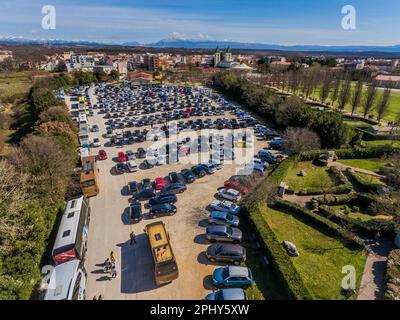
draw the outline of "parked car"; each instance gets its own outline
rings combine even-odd
[[[240,201],[241,197],[241,193],[239,191],[232,189],[223,188],[219,190],[218,191],[217,196],[218,198],[228,200],[234,202]]]
[[[178,183],[182,182],[179,180],[181,180],[178,174],[179,173],[173,172],[169,173],[169,176],[168,176],[171,183]]]
[[[138,167],[135,161],[131,160],[130,160],[126,162],[127,171],[130,172],[136,172],[138,169]]]
[[[161,190],[161,193],[164,194],[176,194],[183,193],[187,188],[185,184],[179,183],[172,183]]]
[[[153,187],[153,185],[151,179],[148,178],[144,178],[142,181],[143,189],[152,189]]]
[[[226,212],[236,215],[238,215],[240,212],[240,207],[236,205],[232,202],[227,200],[214,200],[210,205],[211,210]]]
[[[216,172],[217,170],[217,169],[213,164],[209,163],[201,163],[199,166],[205,169],[205,170],[208,174],[212,174]]]
[[[156,197],[156,193],[154,189],[150,189],[144,189],[133,195],[133,199],[135,200],[142,201],[148,200],[153,198]]]
[[[127,152],[126,150],[126,156],[128,160],[135,160],[136,158],[134,152],[132,150],[128,150]]]
[[[162,203],[164,204],[159,204],[152,206],[149,213],[151,218],[153,218],[168,215],[174,215],[177,211],[177,207],[172,204],[166,203]]]
[[[196,177],[192,170],[188,169],[184,169],[181,171],[181,175],[186,179],[184,180],[188,183],[191,183],[195,181],[196,179]]]
[[[118,157],[117,155],[118,161],[118,162],[122,162],[127,161],[127,158],[125,153],[123,152],[118,152]]]
[[[212,278],[214,286],[221,288],[222,287],[240,287],[244,289],[249,288],[247,287],[252,286],[253,282],[252,274],[249,268],[245,267],[235,266],[224,266],[226,267],[221,267],[214,270]]]
[[[120,162],[121,163],[117,163],[115,166],[115,170],[116,174],[122,174],[126,172],[126,167],[124,163]]]
[[[129,182],[128,185],[128,191],[130,194],[134,194],[142,190],[142,185],[135,181],[131,182]]]
[[[91,128],[91,131],[94,132],[98,132],[99,130],[99,129],[98,125],[94,124]]]
[[[134,201],[136,202],[131,203],[129,210],[129,216],[130,220],[132,223],[136,223],[140,222],[143,218],[142,211],[142,206],[140,202],[138,201]]]
[[[238,216],[236,216],[230,213],[226,212],[216,211],[212,211],[209,216],[208,221],[210,224],[215,225],[221,225],[232,226],[237,227],[239,224],[239,220]]]
[[[196,176],[200,178],[205,176],[207,173],[207,172],[202,166],[198,165],[191,167],[191,170]]]
[[[211,242],[215,242],[219,241],[223,242],[240,243],[242,240],[242,234],[241,230],[235,227],[226,226],[222,225],[213,225],[215,226],[210,226],[206,228],[206,239]]]
[[[156,178],[154,182],[155,188],[156,190],[160,190],[166,187],[167,185],[167,183],[164,178],[160,177],[159,177],[157,178]]]
[[[224,182],[224,188],[229,189],[233,189],[238,191],[242,194],[246,194],[248,192],[248,188],[237,181],[231,179]]]
[[[177,198],[176,195],[172,194],[161,194],[157,196],[149,201],[149,205],[152,205],[150,206],[166,203],[173,203],[177,202]]]
[[[276,164],[277,162],[277,160],[275,156],[271,154],[268,150],[260,150],[257,155],[257,157],[264,161],[265,161],[271,164]]]
[[[234,244],[221,244],[213,244],[208,247],[206,253],[207,258],[212,262],[216,262],[218,261],[232,263],[236,265],[241,265],[239,264],[246,261],[246,252],[245,248],[240,245]]]
[[[101,145],[99,138],[94,138],[92,143],[92,147],[100,147]]]
[[[205,297],[205,300],[222,300],[220,301],[227,300],[239,300],[237,301],[243,300],[247,300],[247,297],[245,291],[241,288],[225,288],[209,294]]]
[[[108,158],[107,154],[105,150],[99,150],[98,155],[98,159],[101,160],[106,160]]]
[[[144,150],[141,146],[139,149],[138,147],[137,154],[137,158],[142,159],[146,157],[146,153],[145,148]]]

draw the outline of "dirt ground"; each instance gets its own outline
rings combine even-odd
[[[224,181],[234,174],[240,166],[233,164],[227,164],[213,175],[208,175],[188,185],[187,191],[178,195],[177,215],[155,219],[148,219],[146,213],[148,209],[144,209],[144,219],[139,223],[133,225],[129,223],[127,213],[130,197],[127,193],[127,182],[132,181],[140,181],[144,178],[166,177],[172,171],[178,172],[184,168],[190,168],[193,164],[179,164],[157,166],[151,169],[118,175],[114,175],[112,170],[118,152],[130,150],[136,151],[138,147],[147,147],[149,142],[121,147],[104,147],[104,143],[109,140],[102,137],[105,131],[104,118],[95,111],[95,117],[88,117],[89,125],[98,124],[100,132],[90,133],[90,140],[97,136],[100,140],[103,147],[91,149],[91,154],[96,155],[99,149],[105,149],[109,159],[97,162],[100,170],[100,194],[90,199],[91,212],[88,241],[88,247],[85,265],[88,274],[87,291],[87,299],[91,299],[96,295],[102,294],[105,299],[132,299],[167,300],[202,299],[213,289],[210,276],[217,265],[208,261],[205,255],[205,251],[209,244],[205,241],[204,236],[207,214],[206,208],[211,203],[218,188],[222,186]],[[154,272],[150,248],[144,230],[145,225],[161,219],[166,225],[179,269],[179,278],[170,284],[163,286],[156,286],[154,280]],[[116,253],[117,260],[116,264],[118,275],[116,279],[109,280],[107,274],[103,273],[101,265],[109,255],[112,250]],[[267,146],[267,141],[255,141],[254,148],[255,152]],[[129,246],[129,235],[131,231],[135,231],[137,244]],[[97,102],[92,87],[90,93],[92,104]],[[233,117],[227,111],[224,117]],[[203,117],[214,119],[218,117]],[[143,160],[136,160],[138,164]]]

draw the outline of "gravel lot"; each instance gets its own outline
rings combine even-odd
[[[85,265],[88,274],[87,293],[87,299],[91,299],[95,295],[103,294],[104,299],[155,299],[160,300],[183,299],[202,299],[213,289],[210,281],[212,272],[217,264],[213,264],[206,259],[204,252],[208,245],[203,236],[207,224],[206,219],[208,215],[206,208],[212,201],[218,188],[222,186],[224,181],[236,173],[238,166],[234,164],[226,164],[213,175],[208,175],[188,185],[187,191],[178,195],[177,214],[173,216],[148,220],[146,214],[148,210],[144,208],[144,218],[139,224],[131,225],[128,220],[127,213],[130,197],[127,193],[126,185],[130,181],[140,181],[144,178],[153,179],[160,176],[164,177],[173,171],[178,172],[184,168],[190,168],[193,164],[178,164],[158,166],[148,170],[139,170],[134,173],[127,173],[120,175],[114,175],[112,169],[118,152],[130,150],[136,151],[138,147],[146,148],[151,142],[138,143],[121,147],[104,147],[104,143],[109,140],[102,137],[105,132],[104,118],[95,111],[95,117],[88,117],[89,125],[98,124],[100,132],[90,133],[90,140],[96,137],[100,139],[102,147],[98,148],[91,148],[90,155],[97,155],[99,149],[105,149],[108,155],[108,160],[98,161],[100,180],[100,194],[90,199],[92,213],[89,230],[88,248]],[[146,224],[161,219],[165,223],[179,268],[179,278],[168,285],[157,287],[154,281],[154,274],[151,253],[146,236],[143,231]],[[103,273],[101,265],[109,255],[110,251],[115,251],[117,259],[116,265],[118,274],[116,279],[108,280],[107,275]],[[266,141],[255,141],[253,150],[257,151],[267,146]],[[129,246],[129,235],[131,231],[135,231],[137,244]],[[89,92],[92,104],[96,103],[93,87]],[[224,117],[232,117],[227,111]],[[138,164],[143,160],[135,160]],[[218,117],[203,117],[214,119]]]

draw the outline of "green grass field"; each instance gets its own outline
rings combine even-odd
[[[292,215],[271,209],[266,209],[264,213],[265,218],[273,230],[280,241],[289,241],[294,243],[299,251],[300,256],[291,258],[295,266],[314,299],[341,300],[346,298],[341,295],[341,281],[344,275],[342,273],[342,267],[349,265],[354,266],[356,273],[356,283],[358,289],[366,259],[366,253],[363,251],[350,249],[344,246],[342,242],[323,233],[312,226],[299,220]]]
[[[338,160],[338,162],[348,166],[354,167],[375,172],[379,172],[381,167],[384,165],[385,161],[384,159],[378,158],[372,158],[370,159],[342,159]]]
[[[287,175],[284,181],[288,184],[289,188],[293,190],[297,193],[302,189],[306,189],[317,188],[322,183],[324,187],[329,185],[334,186],[334,183],[328,173],[326,168],[313,165],[311,161],[306,161],[297,163],[293,168],[289,170]],[[299,174],[302,169],[307,173],[305,177],[300,176]]]
[[[364,141],[366,146],[379,146],[388,145],[396,148],[400,148],[400,141],[388,140],[377,140],[375,141]]]

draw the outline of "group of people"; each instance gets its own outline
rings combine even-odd
[[[117,277],[117,273],[115,264],[116,260],[114,251],[111,251],[110,256],[111,257],[107,258],[104,264],[104,271],[110,273],[110,279],[115,278]]]

